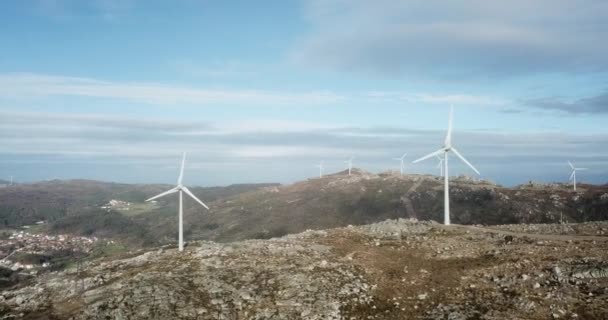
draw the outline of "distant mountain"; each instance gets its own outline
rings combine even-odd
[[[238,185],[208,188],[191,188],[192,192],[211,207],[209,212],[187,197],[184,201],[185,236],[187,240],[199,240],[234,241],[253,238],[264,239],[307,230],[366,224],[397,218],[443,221],[443,179],[429,175],[401,175],[395,172],[375,174],[355,169],[350,177],[346,171],[289,185],[267,184]],[[20,185],[12,188],[0,189],[0,226],[13,227],[34,223],[40,220],[49,221],[49,231],[129,239],[130,243],[138,245],[176,242],[178,196],[170,196],[159,199],[157,205],[147,206],[142,205],[145,199],[171,187],[166,185],[133,185],[81,180],[73,180]],[[575,194],[567,184],[531,184],[508,188],[489,182],[454,176],[450,182],[452,222],[462,224],[483,224],[544,223],[561,221],[578,222],[608,219],[608,186],[579,185],[579,192]],[[133,203],[131,211],[117,209],[107,210],[100,208],[113,199]]]
[[[400,175],[394,171],[376,175],[356,169],[349,177],[347,171],[317,179],[311,179],[290,185],[269,187],[240,194],[214,202],[210,213],[199,214],[198,210],[186,210],[186,229],[192,239],[212,239],[218,241],[233,241],[252,238],[269,238],[311,229],[320,229],[351,225],[359,225],[397,218],[413,218],[443,222],[443,180],[439,177],[427,175]],[[572,222],[608,219],[608,188],[604,186],[579,185],[581,192],[574,194],[568,185],[527,185],[514,188],[506,188],[487,181],[479,181],[464,177],[453,177],[450,182],[452,223],[473,224],[545,223],[560,221],[560,215],[564,220]],[[163,233],[160,227],[156,232]]]
[[[134,237],[147,235],[149,230],[149,224],[155,225],[147,219],[164,212],[176,212],[170,208],[162,208],[153,211],[151,215],[139,219],[113,211],[102,210],[101,207],[114,199],[135,203],[142,203],[149,197],[168,189],[168,185],[137,185],[103,182],[87,180],[54,180],[28,184],[15,185],[9,188],[0,188],[0,228],[12,228],[34,224],[39,221],[47,221],[51,231],[58,232],[77,233],[90,235]],[[260,188],[278,184],[243,184],[224,187],[191,187],[192,192],[196,193],[204,201],[210,202]]]

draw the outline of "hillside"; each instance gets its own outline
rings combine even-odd
[[[248,239],[265,239],[308,230],[367,224],[394,218],[410,218],[443,221],[443,182],[440,177],[425,175],[401,175],[393,172],[373,174],[355,168],[351,176],[344,172],[286,185],[271,184],[253,185],[240,185],[210,188],[190,188],[193,192],[211,207],[208,212],[186,196],[184,201],[185,219],[185,236],[187,240],[211,240],[224,242]],[[83,235],[127,239],[133,245],[153,245],[157,243],[174,243],[176,237],[178,196],[170,196],[159,199],[156,205],[142,203],[145,199],[171,187],[164,185],[132,185],[76,180],[72,181],[57,181],[0,189],[0,218],[6,227],[16,227],[42,220],[49,221],[48,231],[56,233],[74,233]],[[573,193],[569,185],[526,185],[513,188],[507,188],[485,181],[472,180],[466,177],[452,177],[451,185],[452,222],[463,224],[482,224],[487,225],[529,223],[581,222],[608,219],[608,186],[579,185],[579,192]],[[127,209],[114,208],[108,212],[99,208],[112,199],[128,202],[133,206]]]
[[[443,180],[439,177],[427,175],[406,175],[390,172],[376,175],[356,169],[351,176],[343,172],[317,179],[311,179],[290,185],[269,187],[214,201],[211,212],[200,215],[197,210],[186,212],[187,229],[192,238],[231,241],[255,238],[264,239],[307,230],[366,224],[394,218],[415,218],[421,220],[443,221]],[[554,223],[560,221],[579,222],[608,219],[608,186],[579,185],[579,193],[573,193],[568,185],[528,185],[515,188],[507,188],[485,181],[476,181],[463,177],[451,178],[450,190],[453,223],[491,225],[517,223]]]
[[[608,319],[608,309],[605,302],[608,296],[608,237],[553,233],[539,234],[456,225],[447,227],[434,223],[411,220],[390,220],[370,225],[307,232],[269,240],[251,240],[226,244],[207,242],[191,243],[182,254],[175,249],[165,248],[133,252],[114,260],[96,260],[62,272],[47,273],[3,292],[0,296],[0,314],[7,319],[288,319],[453,319]],[[605,222],[567,226],[571,229],[597,234],[608,227]],[[560,230],[562,226],[546,225],[544,231]]]
[[[175,217],[175,210],[171,208],[146,207],[147,211],[138,213],[150,213],[150,215],[137,218],[129,212],[108,211],[100,208],[112,200],[116,199],[127,202],[142,203],[149,197],[173,187],[168,185],[137,185],[113,183],[85,180],[54,180],[50,181],[28,184],[22,184],[0,189],[0,228],[16,228],[26,225],[32,225],[39,221],[47,222],[46,226],[49,232],[61,232],[108,237],[129,238],[138,242],[151,243],[155,241],[154,237],[149,236],[149,223],[164,223],[163,216]],[[204,200],[208,202],[264,187],[277,185],[275,184],[243,184],[224,187],[192,187],[191,190]],[[178,199],[166,199],[171,205]]]

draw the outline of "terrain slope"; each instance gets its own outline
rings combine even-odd
[[[165,248],[132,252],[116,259],[103,259],[87,262],[81,267],[45,274],[3,292],[0,296],[0,313],[4,319],[22,318],[31,319],[277,319],[608,319],[608,238],[602,235],[608,228],[608,223],[556,225],[474,227],[466,226],[444,226],[429,222],[400,219],[362,226],[313,231],[267,240],[250,240],[224,244],[206,241],[191,243],[182,254],[175,249]],[[537,232],[526,232],[527,227]]]

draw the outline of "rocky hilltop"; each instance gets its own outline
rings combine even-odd
[[[313,231],[266,240],[250,240],[225,244],[204,241],[190,243],[183,253],[167,247],[131,252],[115,259],[98,259],[64,271],[47,273],[3,292],[0,296],[0,319],[356,319],[608,319],[608,237],[602,234],[608,229],[608,223],[573,224],[565,226],[534,226],[531,232],[512,226],[489,228],[456,225],[447,227],[430,222],[400,219],[368,225]]]

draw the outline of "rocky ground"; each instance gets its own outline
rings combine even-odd
[[[561,234],[561,227],[552,226],[538,227],[544,233],[553,234],[549,241],[526,229],[512,226],[490,229],[462,226],[445,227],[434,223],[411,220],[389,220],[371,225],[308,232],[267,240],[253,240],[223,244],[208,242],[191,243],[182,254],[172,247],[136,252],[117,259],[92,261],[80,268],[46,274],[0,294],[0,319],[287,319],[608,319],[608,238],[597,232],[608,227],[608,222],[582,226],[571,224],[568,234]]]
[[[608,236],[608,223],[604,222],[586,222],[584,223],[578,223],[570,224],[572,223],[556,224],[526,224],[504,225],[494,227],[500,230],[505,230],[517,232],[541,234],[561,234],[584,235],[595,235]]]

